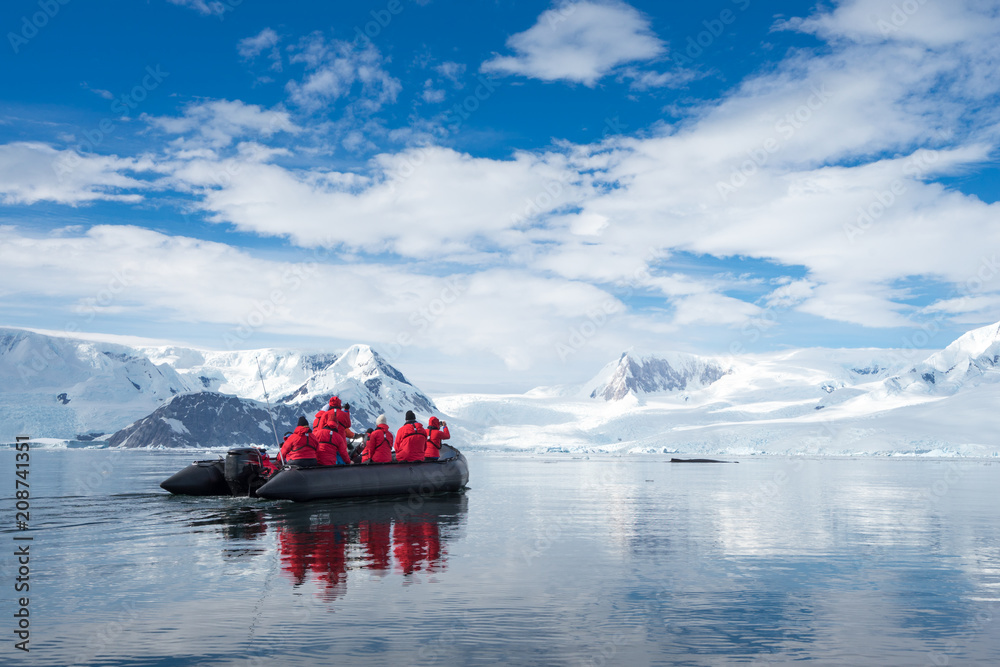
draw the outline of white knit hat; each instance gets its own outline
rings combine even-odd
[[[382,425],[387,424],[387,422],[385,414],[382,414],[377,417],[376,421],[376,425]]]

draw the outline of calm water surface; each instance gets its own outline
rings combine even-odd
[[[462,495],[385,501],[293,503],[252,499],[171,497],[157,484],[194,459],[189,452],[31,451],[30,654],[14,649],[15,599],[14,518],[14,452],[0,451],[0,478],[6,510],[2,515],[0,663],[42,665],[263,665],[364,664],[777,665],[800,661],[861,665],[1000,664],[1000,519],[996,510],[1000,463],[983,461],[807,459],[740,459],[740,464],[670,464],[667,457],[593,457],[469,454],[472,487]]]

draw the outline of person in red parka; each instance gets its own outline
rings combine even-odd
[[[385,415],[383,414],[378,417],[376,421],[376,427],[370,435],[362,454],[362,463],[387,463],[392,462],[393,436],[388,427]]]
[[[327,410],[324,408],[320,408],[316,413],[313,420],[312,425],[312,429],[318,429],[321,425],[325,416]]]
[[[427,434],[422,425],[417,421],[413,411],[407,411],[405,415],[405,423],[397,432],[395,441],[396,457],[396,462],[412,462],[423,461],[427,440]]]
[[[301,416],[295,429],[286,439],[282,445],[279,455],[286,464],[298,467],[317,466],[317,454],[319,447],[319,443],[313,434],[305,417]]]
[[[338,431],[325,428],[321,428],[316,433],[316,437],[319,445],[317,453],[318,465],[322,466],[343,465],[351,463],[345,438]]]
[[[322,407],[317,411],[312,424],[312,428],[316,429],[322,426],[328,412],[333,409],[334,405],[340,408],[340,399],[335,396],[329,399],[328,407]]]
[[[425,449],[425,460],[431,461],[435,461],[439,459],[442,440],[449,439],[450,435],[446,422],[438,420],[437,416],[431,416],[428,422],[427,433],[427,441]]]
[[[345,403],[342,409],[340,398],[335,396],[330,399],[330,408],[325,412],[320,424],[322,428],[337,430],[340,434],[346,438],[351,437],[355,435],[351,429],[350,405]]]

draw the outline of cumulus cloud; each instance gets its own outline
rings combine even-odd
[[[75,206],[102,200],[134,203],[142,198],[139,193],[150,188],[152,183],[135,177],[140,173],[154,170],[154,164],[148,160],[80,153],[74,150],[60,150],[46,144],[37,142],[17,142],[0,145],[0,203],[8,205],[17,204],[30,204],[46,201]]]
[[[386,104],[394,102],[401,89],[401,83],[384,69],[385,61],[378,49],[370,42],[327,40],[318,32],[301,40],[291,51],[290,62],[304,65],[306,74],[300,81],[288,81],[286,88],[291,102],[309,112],[329,106],[343,98],[350,98],[352,107],[367,113],[375,112]]]
[[[778,29],[791,29],[812,33],[829,40],[844,39],[859,41],[877,41],[890,40],[907,41],[937,46],[952,45],[995,35],[1000,19],[993,3],[976,0],[958,0],[946,4],[916,0],[901,3],[897,0],[841,0],[831,11],[821,12],[809,17],[792,19],[778,24]]]
[[[858,16],[883,10],[858,0],[782,25],[831,40],[822,50],[797,50],[773,68],[749,77],[720,100],[704,103],[681,122],[587,145],[558,144],[556,149],[517,152],[505,159],[480,157],[433,145],[383,152],[358,169],[279,165],[265,140],[278,131],[297,132],[289,113],[226,100],[191,105],[181,117],[149,119],[153,125],[188,142],[154,159],[89,158],[75,182],[59,183],[39,168],[56,160],[54,148],[8,144],[0,153],[5,203],[77,202],[98,198],[138,197],[147,183],[135,179],[134,170],[149,166],[214,221],[248,233],[285,238],[305,249],[326,248],[355,263],[348,268],[324,267],[323,284],[340,281],[359,296],[350,303],[365,315],[343,325],[345,334],[389,339],[408,328],[411,305],[432,298],[444,285],[420,263],[430,256],[460,268],[472,298],[419,325],[444,347],[491,352],[515,369],[529,365],[569,337],[580,319],[607,306],[616,314],[587,345],[760,320],[763,308],[780,308],[866,327],[899,327],[923,317],[1000,320],[1000,281],[991,250],[1000,246],[999,206],[946,185],[943,179],[989,162],[997,149],[996,105],[1000,84],[990,68],[1000,49],[981,29],[989,18],[962,4],[948,25],[969,39],[925,37],[916,13],[905,24],[909,37],[877,37]],[[639,13],[625,5],[580,2],[552,9],[510,44],[517,55],[490,61],[492,70],[593,84],[611,71],[624,76],[626,63],[656,57],[662,48]],[[349,45],[313,35],[293,48],[293,58],[306,74],[287,89],[296,109],[309,113],[343,103],[364,114],[396,99],[382,58],[372,46]],[[730,263],[735,257],[763,260],[785,279],[766,283],[710,276],[675,261],[682,254]],[[239,260],[275,284],[283,268],[206,244],[191,254],[234,266],[231,280],[253,281]],[[237,318],[254,301],[234,285],[221,291],[240,307],[196,316]],[[898,286],[916,275],[933,284],[936,295],[920,299]],[[643,54],[617,51],[625,33],[647,35]],[[339,138],[347,147],[366,147],[372,136],[353,126]],[[599,23],[617,37],[606,51],[593,27]],[[152,303],[177,309],[183,298],[151,294]],[[151,238],[134,235],[129,242],[147,249]],[[397,258],[390,271],[382,262],[387,253]],[[374,334],[363,334],[381,314]],[[437,73],[459,75],[460,66]]]
[[[363,340],[392,355],[408,347],[453,353],[495,356],[512,370],[554,361],[556,348],[579,313],[602,306],[610,296],[586,283],[530,275],[522,270],[494,269],[474,274],[426,275],[415,265],[345,264],[335,252],[303,253],[297,262],[265,259],[225,244],[166,234],[138,227],[101,225],[84,231],[62,230],[59,235],[30,235],[12,227],[0,227],[0,277],[9,301],[58,296],[55,301],[75,321],[91,323],[109,315],[140,317],[147,321],[221,325],[217,348],[233,346],[252,347],[257,333],[294,331],[298,335],[351,342]],[[316,308],[329,299],[330,285],[337,285],[337,309]]]
[[[198,192],[201,206],[214,220],[264,235],[287,235],[295,244],[341,246],[361,253],[386,249],[408,258],[434,251],[451,260],[477,266],[507,262],[567,279],[607,285],[622,282],[661,292],[674,307],[676,321],[708,323],[695,315],[700,306],[722,323],[754,318],[760,306],[778,302],[821,317],[870,326],[901,326],[918,310],[902,301],[891,285],[905,276],[928,275],[947,282],[960,283],[977,267],[972,249],[1000,241],[993,219],[997,207],[939,185],[935,180],[990,159],[990,108],[961,97],[964,88],[938,89],[942,82],[956,79],[973,56],[967,47],[938,54],[892,42],[879,46],[847,42],[825,55],[796,54],[775,70],[750,78],[723,100],[702,106],[687,122],[639,137],[616,136],[594,146],[563,146],[560,152],[519,154],[512,160],[477,158],[444,148],[428,147],[380,155],[360,172],[285,169],[258,158],[243,161],[225,188],[204,179],[221,165],[209,159],[180,166],[175,177]],[[652,269],[650,278],[635,282],[650,249],[719,257],[756,257],[806,273],[806,281],[740,307],[721,284],[686,279],[667,268]],[[979,86],[974,95],[991,94]]]
[[[237,49],[239,56],[246,61],[252,61],[265,52],[270,63],[269,69],[278,72],[282,72],[282,63],[281,54],[277,46],[281,38],[272,28],[266,28],[256,35],[238,41]]]
[[[652,31],[648,21],[638,10],[622,2],[584,2],[567,2],[543,12],[532,27],[509,38],[506,45],[517,55],[509,56],[496,56],[482,64],[481,71],[523,76],[548,81],[563,80],[592,86],[617,67],[626,63],[651,60],[665,52],[665,45]]]
[[[475,263],[484,251],[515,246],[542,232],[522,228],[532,220],[580,198],[585,177],[567,170],[563,156],[519,154],[509,161],[475,158],[443,147],[425,147],[374,157],[367,173],[310,170],[297,171],[269,163],[267,152],[253,151],[222,160],[195,159],[177,164],[172,178],[201,193],[201,207],[217,221],[231,223],[239,229],[265,235],[286,236],[301,246],[342,246],[370,252],[391,251],[410,258],[433,251],[440,256]],[[215,175],[222,171],[232,175],[221,188]]]
[[[242,137],[268,138],[279,132],[295,133],[301,130],[291,119],[287,111],[279,109],[267,110],[258,105],[248,104],[238,100],[213,100],[188,105],[180,117],[143,117],[151,126],[169,134],[183,135],[183,139],[178,146],[189,149],[201,146],[216,149],[228,146],[236,139]]]

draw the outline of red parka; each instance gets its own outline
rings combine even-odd
[[[351,463],[345,438],[339,432],[323,428],[319,430],[316,435],[319,446],[317,454],[318,464],[322,466],[337,465],[337,454],[339,453],[342,461],[346,464]]]
[[[353,435],[350,429],[352,423],[350,413],[338,407],[329,409],[325,412],[321,423],[321,427],[338,431],[343,436]]]
[[[427,443],[425,449],[424,457],[439,457],[442,440],[449,439],[451,435],[446,424],[441,429],[439,420],[435,417],[431,417],[428,422],[427,437]]]
[[[388,463],[392,461],[393,436],[386,424],[379,424],[376,428],[370,435],[362,454],[362,462],[384,463]]]
[[[397,462],[408,462],[423,461],[427,440],[427,434],[420,422],[412,421],[407,421],[397,432],[395,443]]]
[[[297,426],[282,445],[280,453],[283,460],[287,461],[301,459],[317,458],[317,453],[320,445],[308,426]]]

